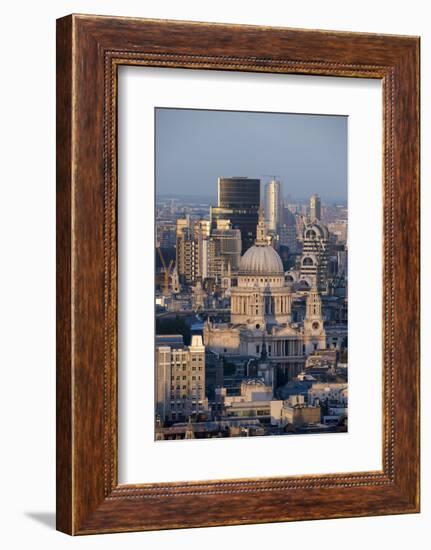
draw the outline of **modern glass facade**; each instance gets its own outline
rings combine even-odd
[[[256,238],[256,228],[258,221],[258,212],[260,204],[260,179],[255,179],[243,177],[218,178],[218,203],[217,207],[211,207],[210,211],[211,219],[211,226],[214,230],[217,225],[217,220],[229,220],[233,229],[241,230],[242,254],[251,246],[253,245]]]

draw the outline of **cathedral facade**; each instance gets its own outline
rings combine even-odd
[[[257,231],[256,243],[246,251],[240,260],[237,286],[231,288],[231,316],[230,323],[212,323],[208,321],[204,328],[204,344],[212,351],[229,356],[245,356],[259,358],[264,351],[268,362],[276,366],[289,378],[304,369],[306,357],[311,351],[325,348],[326,340],[324,331],[320,297],[316,288],[312,289],[307,300],[307,314],[303,324],[292,323],[291,311],[293,295],[290,283],[286,282],[281,258],[269,242],[266,233],[265,223],[261,211]]]

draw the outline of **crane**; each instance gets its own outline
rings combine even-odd
[[[171,274],[172,270],[173,260],[171,260],[168,266],[167,266],[162,253],[161,250],[160,246],[156,246],[161,261],[163,266],[164,279],[163,284],[162,292],[164,296],[170,295],[169,294],[169,278]]]

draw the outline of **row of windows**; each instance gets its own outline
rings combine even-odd
[[[280,278],[270,278],[266,277],[264,278],[260,278],[260,282],[271,282],[275,283],[280,281]],[[244,282],[253,283],[255,282],[255,278],[245,277],[247,278],[242,278],[243,283]]]
[[[178,392],[182,389],[183,391],[187,391],[187,386],[183,385],[182,387],[179,385],[175,386],[171,386],[171,392]],[[199,392],[203,390],[203,387],[200,385],[195,385],[190,388],[190,392]]]
[[[187,365],[185,364],[181,365],[175,365],[176,370],[180,370],[185,371],[187,370]],[[190,369],[193,371],[197,371],[195,370],[202,371],[203,369],[203,367],[201,366],[198,367],[194,366]]]
[[[233,411],[233,410],[229,411],[229,416],[242,417],[264,416],[268,416],[271,412],[267,409],[265,410],[261,410],[250,409],[250,410]]]
[[[177,407],[185,407],[185,406],[190,404],[190,403],[187,403],[187,404],[181,401],[177,400],[178,401],[171,400],[171,407],[177,405]],[[197,406],[201,406],[202,408],[202,401],[199,400],[199,404],[197,400],[192,400],[191,405],[195,407]]]

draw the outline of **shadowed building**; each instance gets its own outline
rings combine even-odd
[[[232,273],[237,273],[241,254],[241,233],[239,229],[232,229],[230,221],[224,220],[217,220],[217,227],[211,231],[209,242],[208,276],[215,280],[216,284],[221,285],[222,288],[226,289],[230,287],[231,277]]]
[[[212,229],[216,229],[218,220],[229,220],[233,229],[239,229],[241,232],[242,248],[242,254],[253,244],[256,237],[256,228],[258,221],[258,214],[260,202],[260,179],[255,179],[244,177],[222,177],[218,179],[218,205],[210,207],[211,225]]]

